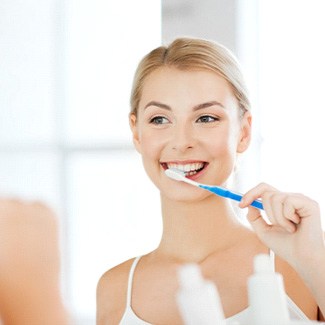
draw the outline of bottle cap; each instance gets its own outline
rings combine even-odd
[[[180,267],[178,271],[178,275],[180,286],[188,288],[190,288],[197,285],[201,283],[203,279],[202,276],[201,271],[198,265],[193,263],[189,263],[184,265]]]
[[[255,256],[254,261],[254,269],[255,273],[273,273],[273,269],[270,257],[266,254],[259,254]]]

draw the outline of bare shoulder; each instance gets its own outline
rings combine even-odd
[[[301,310],[305,313],[308,318],[316,320],[317,318],[318,309],[317,304],[311,293],[311,292],[299,275],[287,262],[283,260],[276,256],[276,270],[283,275],[284,282],[285,288],[287,293],[290,297]]]
[[[103,274],[98,281],[97,290],[97,325],[118,324],[123,314],[126,305],[127,285],[128,281],[128,277],[131,266],[134,259],[130,259],[110,269]]]

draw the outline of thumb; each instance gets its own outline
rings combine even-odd
[[[268,230],[270,226],[263,218],[261,214],[260,210],[250,206],[249,205],[248,210],[247,219],[255,232],[259,235],[263,232],[267,231]]]

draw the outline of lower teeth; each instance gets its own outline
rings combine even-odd
[[[186,175],[187,176],[191,176],[195,175],[198,171],[189,171],[191,172],[187,172]]]

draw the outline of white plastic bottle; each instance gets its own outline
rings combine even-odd
[[[216,286],[210,281],[203,278],[199,267],[197,264],[186,264],[180,268],[178,274],[179,282],[180,286],[176,296],[176,300],[183,320],[185,325],[225,325],[224,315],[218,292]]]
[[[251,325],[285,325],[289,324],[289,314],[287,306],[286,297],[283,282],[283,278],[281,274],[274,272],[269,255],[265,254],[260,254],[255,256],[254,263],[254,274],[248,279],[248,295],[251,314]]]

